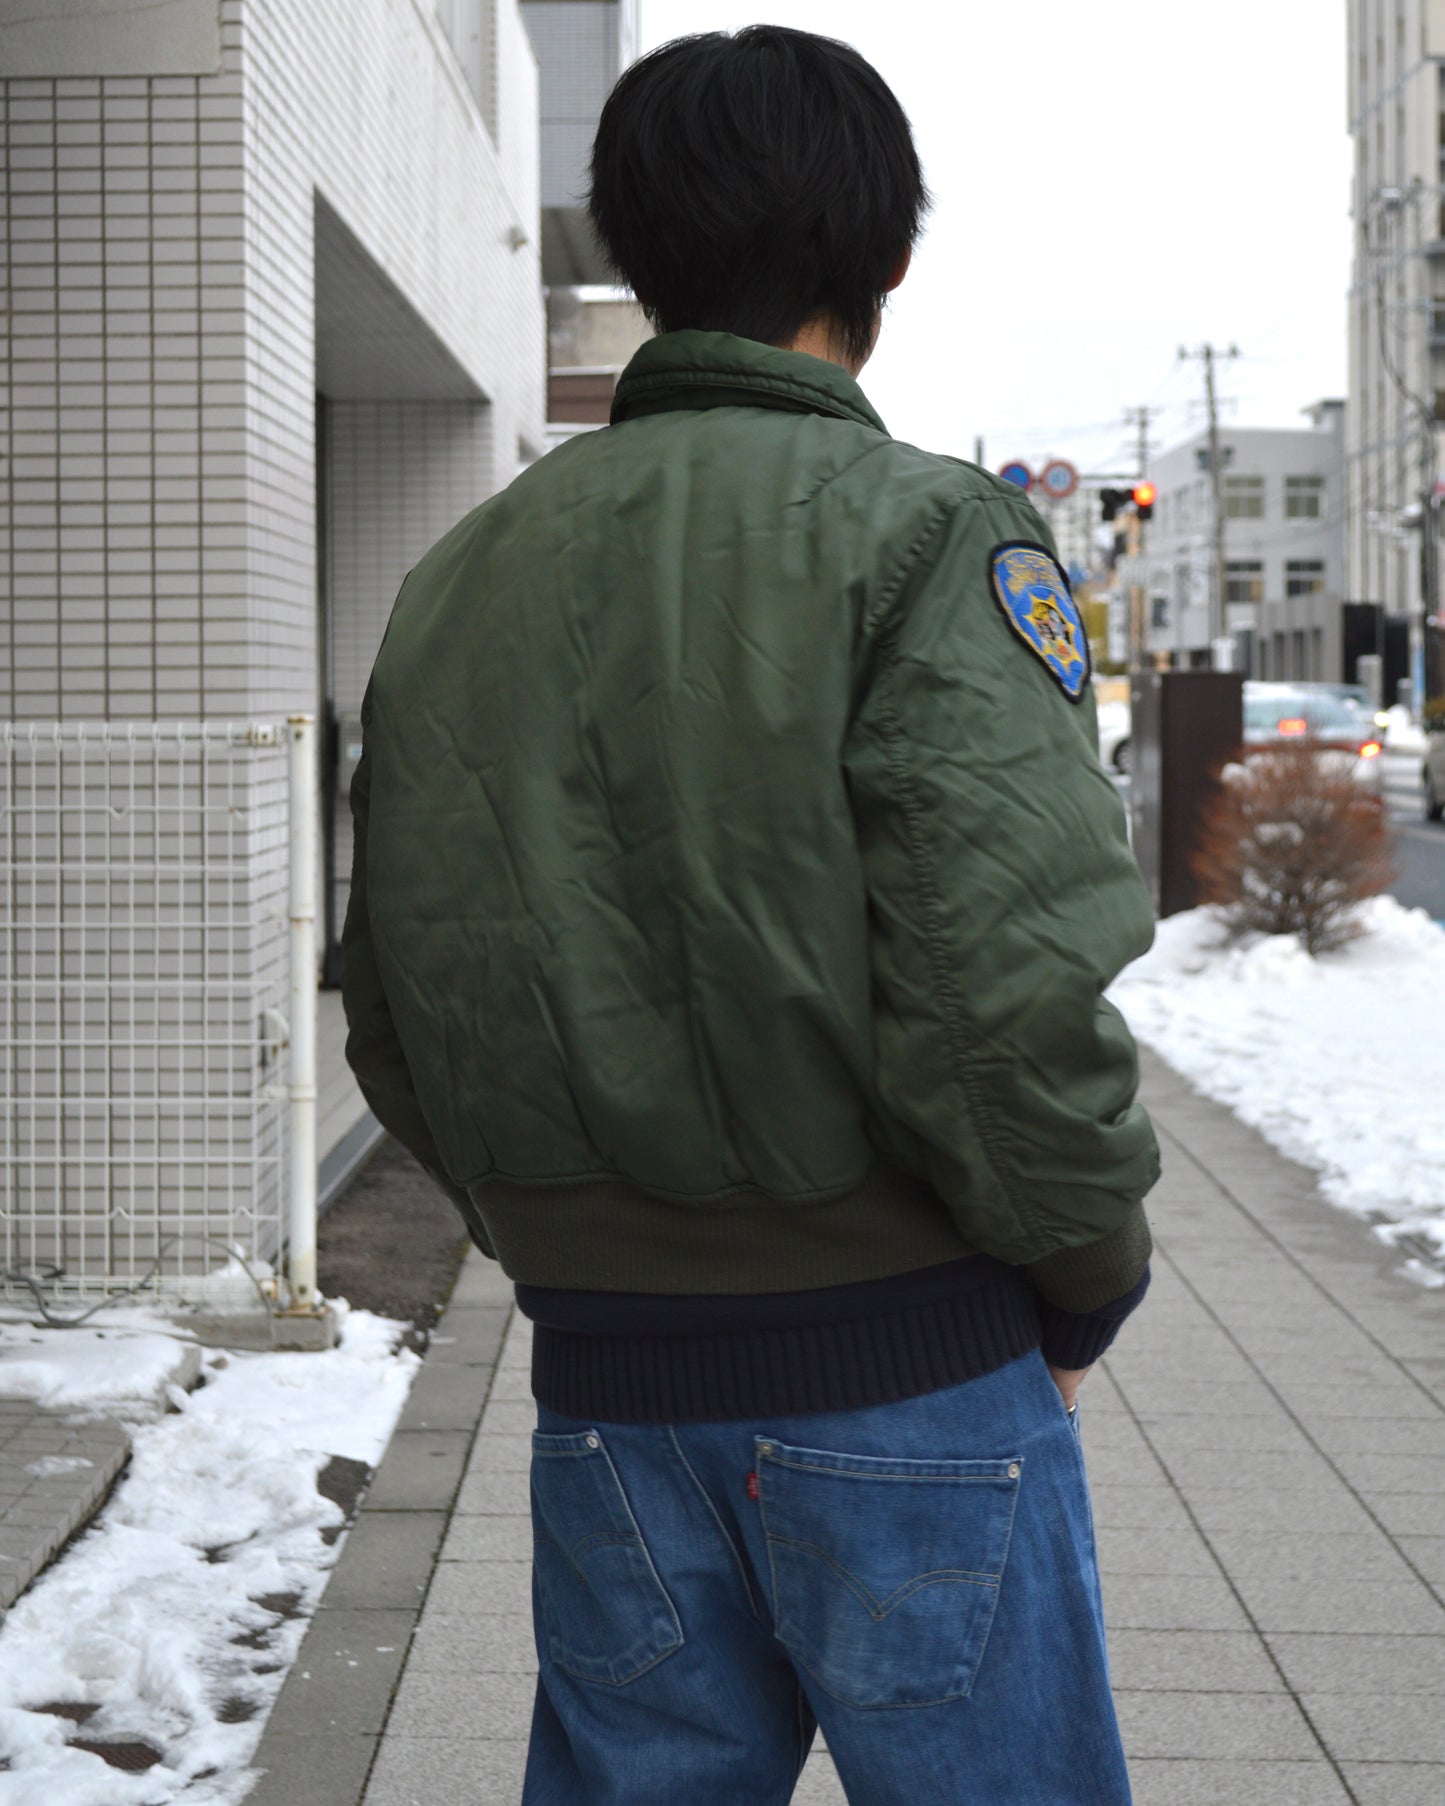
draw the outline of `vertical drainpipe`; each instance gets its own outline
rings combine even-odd
[[[316,1151],[316,1025],[317,1011],[316,926],[316,869],[317,785],[314,714],[288,716],[289,774],[290,1065],[290,1166],[287,1274],[290,1311],[315,1311],[318,1305],[316,1273],[317,1170]]]

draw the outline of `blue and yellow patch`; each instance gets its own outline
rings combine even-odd
[[[990,573],[994,596],[1010,625],[1072,701],[1080,700],[1091,673],[1091,658],[1085,628],[1062,567],[1046,548],[1029,542],[1012,542],[996,547],[990,555]]]

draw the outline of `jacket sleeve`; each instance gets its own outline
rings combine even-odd
[[[1045,527],[1027,503],[989,497],[958,502],[866,629],[860,692],[844,755],[869,904],[878,1087],[886,1109],[905,1134],[903,1150],[939,1190],[971,1246],[1029,1270],[1042,1297],[1068,1311],[1091,1311],[1131,1291],[1147,1266],[1151,1243],[1141,1201],[1158,1175],[1157,1142],[1137,1100],[1137,1052],[1125,1022],[1102,993],[1123,966],[1147,950],[1153,935],[1152,906],[1126,839],[1121,802],[1099,763],[1092,685],[1074,702],[1011,623],[993,590],[992,553],[1010,541],[1049,546]]]
[[[496,1254],[470,1195],[448,1175],[419,1104],[387,1000],[376,953],[368,906],[367,873],[367,826],[371,786],[370,723],[370,689],[362,706],[363,753],[351,780],[350,797],[354,831],[352,879],[343,936],[343,1003],[348,1026],[346,1057],[367,1103],[384,1128],[404,1146],[457,1207],[475,1244],[492,1259]]]

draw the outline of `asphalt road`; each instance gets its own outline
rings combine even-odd
[[[1430,823],[1424,819],[1418,754],[1386,753],[1385,788],[1392,821],[1398,834],[1399,877],[1392,889],[1399,901],[1407,906],[1425,908],[1433,917],[1445,924],[1445,823]]]

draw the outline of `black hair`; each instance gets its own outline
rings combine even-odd
[[[872,344],[879,308],[930,204],[908,119],[886,82],[850,45],[802,31],[760,24],[735,33],[714,32],[673,40],[625,70],[603,107],[591,157],[590,216],[606,256],[659,332],[690,328],[724,331],[772,344],[788,343],[814,315],[832,314],[849,355],[861,363]]]

